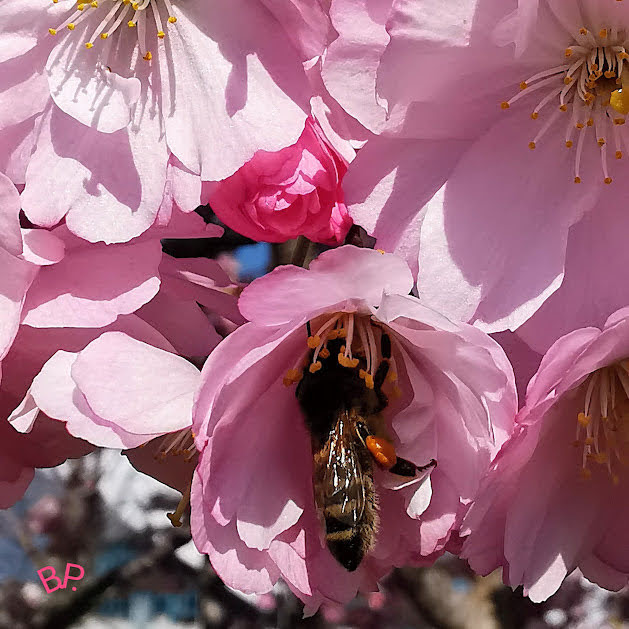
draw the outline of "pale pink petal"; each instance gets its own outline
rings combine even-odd
[[[299,56],[270,12],[258,3],[241,0],[233,0],[228,3],[207,3],[189,2],[174,7],[178,27],[169,31],[168,52],[160,50],[159,58],[163,87],[166,134],[169,148],[186,167],[206,180],[219,180],[230,176],[258,150],[276,151],[295,142],[303,129],[309,96],[309,90]],[[175,72],[169,67],[172,62]]]
[[[353,300],[375,305],[379,304],[383,291],[401,294],[409,293],[412,286],[412,277],[406,264],[395,256],[350,246],[344,246],[321,254],[310,266],[310,270],[289,266],[279,267],[250,285],[243,292],[239,301],[239,307],[246,319],[265,325],[278,325],[326,310],[351,306]],[[291,294],[291,300],[286,299],[287,294]]]
[[[141,87],[140,81],[137,77],[125,78],[115,73],[97,58],[94,51],[85,49],[82,34],[74,32],[72,38],[66,37],[52,51],[46,65],[46,70],[50,87],[50,93],[55,103],[61,110],[81,123],[104,133],[111,133],[124,128],[129,124],[132,114],[131,110],[140,97]]]
[[[109,134],[102,134],[79,123],[54,107],[42,119],[37,145],[26,172],[26,187],[22,196],[23,209],[33,223],[48,227],[56,225],[64,216],[71,231],[88,241],[121,242],[127,241],[145,231],[154,221],[161,203],[166,179],[167,150],[161,138],[156,112],[151,120],[149,112],[142,117],[141,124]],[[147,152],[152,156],[150,160],[146,159]]]
[[[629,195],[629,187],[623,178],[617,178],[612,184],[613,190],[606,186],[594,208],[569,230],[564,279],[560,287],[541,307],[532,318],[518,329],[518,334],[537,351],[545,351],[556,339],[572,330],[590,325],[602,326],[611,313],[626,305],[627,300],[618,286],[625,282],[624,268],[629,264],[629,252],[623,237],[629,224],[626,213],[618,210],[618,199]]]
[[[59,263],[63,258],[65,254],[65,245],[63,241],[53,233],[42,229],[22,229],[23,248],[24,248],[22,256],[25,260],[39,266],[46,266]]]
[[[467,147],[467,143],[459,140],[441,141],[401,140],[384,137],[377,137],[368,142],[351,164],[343,182],[348,208],[353,220],[377,239],[377,247],[396,253],[405,259],[416,277],[418,270],[418,255],[421,226],[425,212],[424,207],[443,184],[454,168],[461,152]],[[422,171],[422,178],[416,175]]]
[[[75,353],[58,351],[43,367],[33,381],[30,392],[38,407],[50,417],[65,423],[69,433],[101,447],[121,448],[134,447],[150,439],[153,435],[139,435],[130,433],[98,416],[91,408],[71,377],[71,369],[77,357]]]
[[[158,269],[161,258],[161,247],[159,241],[148,241],[134,244],[112,246],[98,244],[67,251],[65,257],[57,264],[43,268],[28,294],[23,322],[34,327],[101,327],[113,322],[119,315],[133,312],[152,299],[159,289],[160,283]]]
[[[6,355],[18,330],[23,305],[29,288],[37,272],[37,267],[8,253],[0,247],[0,267],[3,271],[0,275],[0,359]]]
[[[497,124],[470,149],[453,172],[446,185],[442,203],[431,206],[424,219],[421,236],[418,287],[420,296],[437,309],[451,317],[474,321],[485,331],[514,329],[532,315],[561,284],[569,228],[594,206],[601,187],[595,179],[587,179],[580,185],[566,185],[572,178],[573,161],[568,152],[559,162],[554,148],[563,142],[564,130],[558,125],[548,131],[543,143],[534,151],[529,150],[530,129],[521,119],[525,114],[520,112]],[[586,172],[599,166],[588,162],[599,158],[584,146],[583,167]],[[519,268],[515,275],[504,270]]]
[[[22,236],[20,231],[19,214],[21,205],[19,194],[10,179],[0,172],[0,246],[7,252],[14,255],[20,255],[22,252]]]
[[[80,352],[72,368],[72,378],[94,412],[125,430],[137,434],[166,433],[190,426],[191,419],[192,397],[198,383],[199,372],[191,363],[178,356],[143,343],[119,332],[110,332],[102,335]]]
[[[269,9],[284,28],[285,34],[289,37],[296,49],[300,51],[303,60],[305,61],[323,53],[332,34],[330,21],[322,3],[318,1],[306,0],[262,0],[263,4]]]
[[[343,107],[347,112],[369,129],[376,132],[386,123],[386,107],[379,103],[376,96],[376,75],[382,54],[389,40],[385,25],[393,0],[379,0],[375,3],[364,0],[334,0],[330,10],[330,17],[339,37],[329,45],[322,70],[322,77],[329,92]]]

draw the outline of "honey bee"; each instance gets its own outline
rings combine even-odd
[[[374,464],[397,475],[413,478],[435,466],[435,459],[421,467],[396,455],[387,431],[382,411],[388,406],[388,398],[382,390],[388,372],[391,355],[391,345],[388,334],[381,332],[381,359],[369,387],[365,381],[366,362],[364,356],[357,356],[352,365],[340,363],[343,339],[330,340],[327,345],[326,358],[315,371],[306,367],[299,381],[296,394],[310,433],[313,459],[313,486],[316,507],[324,523],[326,544],[332,555],[348,571],[356,570],[364,557],[374,546],[379,526],[378,498],[373,479]],[[339,361],[334,359],[338,352]]]

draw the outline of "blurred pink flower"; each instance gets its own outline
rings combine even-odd
[[[343,200],[341,181],[347,169],[346,163],[327,141],[319,124],[311,116],[307,121],[303,132],[295,144],[274,153],[260,151],[233,175],[209,188],[207,200],[216,214],[225,224],[239,233],[258,241],[281,242],[303,235],[313,241],[332,245],[342,243],[352,223]]]
[[[487,332],[515,329],[530,318],[567,281],[573,285],[529,333],[529,339],[544,338],[535,348],[543,351],[560,335],[594,321],[599,325],[627,300],[616,288],[627,262],[626,247],[606,244],[610,231],[616,239],[626,231],[622,201],[629,193],[629,178],[623,177],[627,136],[623,103],[609,104],[611,95],[627,77],[625,41],[629,26],[628,2],[563,0],[503,0],[449,4],[428,0],[359,2],[336,0],[330,14],[339,34],[324,61],[323,76],[330,93],[375,134],[360,151],[343,181],[351,218],[378,238],[377,246],[403,254],[417,274],[420,298],[448,316],[475,323]],[[583,291],[582,273],[587,266],[588,291]],[[582,252],[601,252],[593,259]],[[360,78],[360,90],[350,78]]]
[[[358,589],[370,589],[394,565],[429,562],[444,551],[496,450],[509,434],[517,406],[512,371],[500,347],[478,329],[447,320],[409,296],[413,277],[404,262],[395,256],[347,245],[324,253],[306,269],[288,266],[280,267],[245,288],[238,305],[249,322],[230,335],[213,351],[205,365],[195,407],[193,427],[200,456],[192,487],[192,534],[199,551],[208,554],[215,570],[228,585],[249,593],[267,593],[281,576],[311,610],[325,600],[343,602],[353,597]],[[391,401],[382,412],[398,454],[421,466],[435,457],[439,464],[424,482],[399,485],[401,477],[377,469],[374,474],[380,505],[380,530],[375,547],[354,572],[348,572],[334,559],[325,544],[313,497],[311,444],[294,386],[312,357],[311,374],[338,358],[329,351],[340,351],[338,362],[346,365],[357,388],[366,393],[378,380],[376,373],[385,350],[377,348],[384,331],[391,339],[390,375],[382,389]],[[336,338],[345,334],[345,347],[338,350]],[[314,335],[308,340],[307,323]]]
[[[475,571],[485,575],[501,566],[505,582],[514,587],[523,584],[525,594],[538,603],[554,594],[566,576],[578,567],[588,579],[608,589],[619,590],[629,582],[629,554],[624,543],[629,516],[625,508],[629,474],[626,466],[629,438],[629,308],[613,313],[602,329],[591,327],[576,330],[562,337],[548,350],[528,387],[525,405],[518,414],[513,435],[502,448],[464,522],[461,533],[469,535],[461,552]]]
[[[0,35],[5,43],[0,55],[0,167],[17,183],[26,183],[23,208],[32,223],[50,228],[65,216],[71,230],[90,241],[122,242],[139,235],[153,223],[169,178],[219,180],[230,176],[259,150],[276,151],[295,142],[303,128],[311,93],[302,63],[306,56],[320,54],[330,32],[329,20],[320,2],[308,4],[295,0],[147,0],[134,5],[122,1],[80,4],[69,1],[35,0],[25,9],[20,0],[6,0],[0,8]],[[199,203],[177,186],[182,193],[177,203],[188,212]]]

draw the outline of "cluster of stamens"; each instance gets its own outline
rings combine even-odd
[[[629,361],[625,361],[599,369],[591,374],[584,385],[585,394],[583,411],[578,414],[577,419],[576,439],[573,445],[582,449],[581,476],[585,479],[590,479],[593,473],[588,464],[593,463],[606,467],[613,483],[618,485],[619,479],[617,472],[618,463],[624,465],[629,461],[624,453],[623,443],[629,442]]]
[[[317,318],[308,324],[309,334],[307,340],[307,350],[293,368],[289,369],[282,382],[287,386],[295,384],[301,380],[305,367],[312,374],[323,368],[322,360],[330,359],[331,354],[328,348],[329,342],[338,339],[345,339],[336,356],[331,359],[336,359],[340,365],[349,369],[359,369],[358,373],[368,389],[373,389],[376,370],[383,359],[380,348],[381,344],[379,336],[383,333],[378,327],[373,325],[370,316],[342,312]],[[399,388],[394,384],[397,380],[395,365],[395,358],[383,358],[389,361],[390,366],[386,380],[393,385],[392,395],[399,395]],[[312,353],[309,365],[306,357]],[[364,366],[361,367],[359,357],[363,359]],[[313,335],[312,330],[317,330]]]
[[[501,103],[501,108],[506,109],[532,92],[542,90],[544,95],[532,111],[531,118],[536,121],[544,108],[554,102],[557,106],[544,121],[536,136],[529,143],[529,148],[534,149],[543,137],[563,114],[567,114],[565,146],[570,149],[576,144],[576,152],[574,166],[574,183],[581,183],[581,159],[587,130],[593,128],[599,149],[604,182],[609,185],[612,181],[607,164],[607,148],[609,140],[613,140],[616,160],[623,157],[621,134],[618,129],[625,124],[625,117],[629,112],[629,67],[625,62],[629,57],[626,48],[629,44],[626,33],[615,28],[603,28],[596,34],[582,27],[575,37],[575,44],[565,49],[565,63],[538,73],[520,84],[521,91],[511,99]]]
[[[162,463],[168,456],[184,456],[184,461],[190,462],[197,452],[194,441],[195,435],[190,429],[187,429],[166,435],[163,439],[160,447],[154,458]]]
[[[97,25],[92,31],[84,46],[88,49],[92,49],[97,39],[106,40],[125,25],[129,28],[136,28],[140,51],[144,59],[148,61],[152,59],[151,51],[147,50],[145,33],[148,16],[148,11],[150,7],[155,26],[157,38],[163,39],[166,34],[163,23],[174,24],[177,20],[173,13],[171,0],[98,0],[84,1],[78,0],[75,9],[63,23],[54,28],[49,28],[49,33],[54,36],[63,29],[74,30],[78,25],[87,20],[98,20]],[[162,5],[163,16],[159,10]],[[56,4],[60,0],[51,0]]]

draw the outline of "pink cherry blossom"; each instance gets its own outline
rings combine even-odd
[[[221,339],[211,319],[218,316],[240,324],[232,282],[214,261],[202,259],[179,260],[162,253],[161,238],[216,237],[223,229],[206,223],[197,215],[174,211],[164,217],[165,227],[157,224],[133,242],[109,245],[88,243],[74,235],[63,225],[51,231],[40,229],[20,229],[18,220],[19,198],[13,184],[1,177],[0,214],[3,227],[0,255],[7,254],[6,269],[27,269],[28,281],[18,285],[19,274],[14,273],[0,289],[2,339],[0,397],[3,436],[0,502],[6,506],[19,498],[32,479],[34,467],[56,466],[68,457],[83,455],[95,446],[132,447],[166,433],[190,428],[192,395],[198,380],[198,369],[178,354],[203,360]],[[122,414],[122,406],[131,410],[132,416]],[[158,401],[158,409],[150,409]]]
[[[17,0],[9,0],[0,6],[0,105],[0,167],[18,183],[27,183],[22,206],[32,223],[50,228],[65,216],[72,231],[90,241],[121,242],[139,235],[154,222],[164,191],[173,177],[214,181],[229,177],[258,151],[277,151],[297,141],[308,113],[311,92],[302,63],[305,58],[320,55],[332,32],[323,4],[288,0],[147,0],[136,5],[121,1],[77,4],[69,0],[35,0],[26,7]],[[198,205],[198,198],[176,186],[179,207],[189,212]]]
[[[601,329],[594,327],[581,328],[562,337],[547,351],[537,372],[529,384],[525,404],[518,414],[513,435],[503,447],[483,483],[478,497],[466,517],[462,532],[469,535],[461,552],[475,571],[484,575],[501,566],[505,582],[514,587],[523,584],[525,593],[534,601],[543,601],[557,590],[565,577],[578,567],[588,579],[608,589],[619,590],[629,582],[629,566],[624,538],[629,521],[624,506],[629,477],[626,466],[627,448],[627,414],[629,402],[629,312],[626,308],[615,312]]]
[[[341,602],[351,599],[359,588],[369,590],[394,565],[429,562],[444,551],[495,452],[510,432],[516,401],[512,371],[501,349],[487,335],[468,325],[452,323],[408,295],[414,280],[406,264],[395,256],[347,245],[321,254],[307,269],[281,266],[244,289],[238,305],[248,321],[216,347],[204,367],[194,412],[194,429],[200,454],[191,494],[193,540],[201,552],[208,554],[215,570],[228,585],[249,593],[267,593],[281,576],[312,611],[325,600]],[[397,453],[420,466],[435,458],[439,464],[422,484],[382,471],[373,472],[380,503],[380,531],[374,548],[353,573],[339,565],[326,546],[314,503],[311,444],[294,386],[306,372],[315,373],[332,360],[346,366],[365,393],[379,381],[378,368],[387,352],[381,337],[386,334],[393,344],[388,376],[381,388],[390,401],[382,412]],[[336,338],[346,338],[340,350]]]
[[[604,246],[604,261],[583,255],[583,251],[598,248],[608,230],[622,234],[626,213],[619,208],[627,193],[623,153],[627,137],[621,87],[627,75],[625,42],[629,31],[629,4],[604,0],[593,2],[536,0],[444,3],[430,0],[367,3],[336,0],[330,14],[340,37],[331,44],[322,72],[329,91],[375,135],[362,148],[343,182],[351,217],[378,238],[378,246],[404,255],[417,273],[420,297],[448,316],[475,323],[487,331],[514,330],[536,312],[566,282],[572,286],[526,337],[535,344],[537,331],[544,338],[535,348],[544,351],[559,335],[595,320],[598,325],[625,301],[615,288],[624,265],[624,247]],[[587,264],[591,284],[582,292],[582,268]],[[358,74],[363,89],[355,90],[348,77]],[[364,66],[357,50],[371,50]]]
[[[299,139],[295,144],[274,153],[260,151],[233,175],[209,188],[207,199],[217,216],[227,225],[241,234],[260,241],[281,242],[303,235],[313,241],[329,244],[341,244],[351,224],[344,202],[341,181],[348,166],[328,142],[316,120],[309,118]]]

